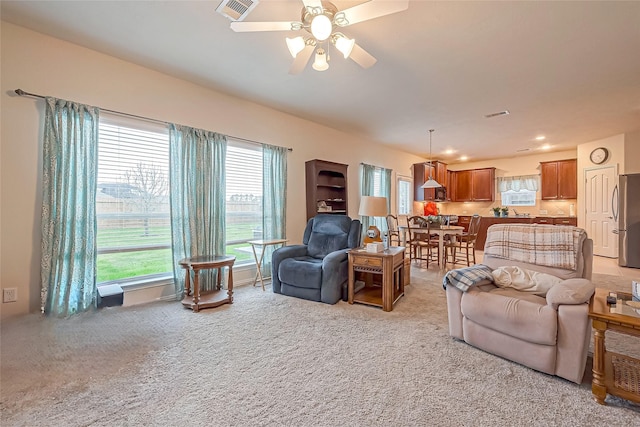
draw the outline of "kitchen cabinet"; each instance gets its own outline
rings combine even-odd
[[[536,217],[532,219],[532,223],[542,224],[559,225],[568,225],[577,226],[577,217]]]
[[[455,188],[453,201],[459,202],[472,201],[494,201],[495,195],[495,168],[485,168],[481,169],[463,170],[455,172]]]
[[[348,211],[347,196],[347,171],[348,165],[321,160],[309,160],[305,163],[306,189],[307,220],[315,216],[319,213],[336,214],[342,214],[346,215]]]
[[[575,217],[571,217],[567,218],[554,218],[554,225],[569,225],[578,227],[577,226],[577,218]]]
[[[439,161],[433,161],[430,166],[429,162],[419,163],[413,164],[414,190],[414,201],[432,201],[436,199],[436,192],[434,188],[426,189],[420,188],[428,179],[431,173],[432,178],[445,187],[447,179],[447,165]]]
[[[447,170],[447,176],[445,185],[446,189],[446,200],[449,201],[454,201],[456,192],[455,190],[456,184],[456,173],[453,171]]]
[[[577,217],[482,217],[477,237],[476,238],[476,249],[483,250],[486,240],[487,230],[491,225],[498,224],[511,224],[515,223],[530,224],[541,224],[564,225],[570,225],[577,226]],[[458,225],[462,225],[460,221],[461,216],[459,216]]]
[[[458,216],[458,221],[456,225],[464,227],[464,232],[468,232],[469,227],[472,216]]]
[[[541,200],[548,200],[577,199],[577,159],[570,159],[560,161],[540,162],[541,176]]]
[[[472,170],[463,170],[461,171],[455,171],[455,199],[452,199],[457,202],[462,201],[472,201]]]
[[[531,224],[531,218],[521,217],[482,217],[480,221],[479,231],[476,237],[476,241],[475,245],[477,250],[484,250],[484,246],[486,241],[487,234],[487,230],[491,225],[498,224],[509,224],[518,223]]]

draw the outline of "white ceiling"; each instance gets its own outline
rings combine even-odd
[[[230,21],[214,11],[220,2],[216,1],[82,1],[1,1],[2,19],[230,94],[242,97],[307,119],[428,157],[428,129],[433,128],[433,157],[452,163],[462,154],[474,160],[534,153],[541,144],[533,138],[544,134],[554,150],[569,150],[578,144],[640,129],[640,2],[448,2],[410,1],[406,11],[345,27],[342,31],[379,60],[372,68],[362,69],[352,61],[333,54],[328,71],[316,72],[309,66],[297,76],[287,74],[292,60],[284,40],[291,32],[237,33],[229,28]],[[279,21],[300,20],[301,0],[262,0],[245,21]],[[334,0],[339,10],[364,2]],[[489,119],[484,115],[508,109],[511,114]],[[458,151],[453,155],[442,154],[447,147]]]

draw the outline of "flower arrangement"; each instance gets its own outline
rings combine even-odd
[[[491,210],[492,212],[493,210],[494,216],[498,217],[500,216],[501,208],[502,207],[495,207],[491,208]]]
[[[437,215],[428,215],[426,218],[427,222],[431,224],[437,225],[441,224],[443,218]]]
[[[508,215],[509,208],[507,207],[503,207],[502,206],[501,211],[503,217],[507,217]]]

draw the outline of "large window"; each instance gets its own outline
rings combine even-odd
[[[169,190],[169,140],[168,131],[164,125],[103,114],[100,121],[99,136],[97,206],[98,232],[97,283],[145,281],[172,275],[172,265]],[[236,264],[255,263],[248,240],[262,238],[263,205],[262,200],[262,167],[263,155],[261,146],[228,139],[226,162],[226,254],[236,255]]]
[[[166,126],[101,113],[99,130],[98,176],[96,205],[97,223],[97,283],[124,281],[168,275],[172,272],[169,196],[169,144]]]
[[[263,158],[262,147],[254,144],[245,143],[229,138],[227,147],[226,170],[226,254],[236,255],[236,264],[255,262],[251,250],[251,246],[246,242],[249,240],[262,238],[262,225],[263,211],[262,194]]]

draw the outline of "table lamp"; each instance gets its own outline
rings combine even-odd
[[[388,214],[387,203],[387,197],[362,196],[361,198],[358,215],[365,217],[384,217]],[[376,242],[382,242],[380,230],[374,225],[370,225],[363,240],[364,244]]]

